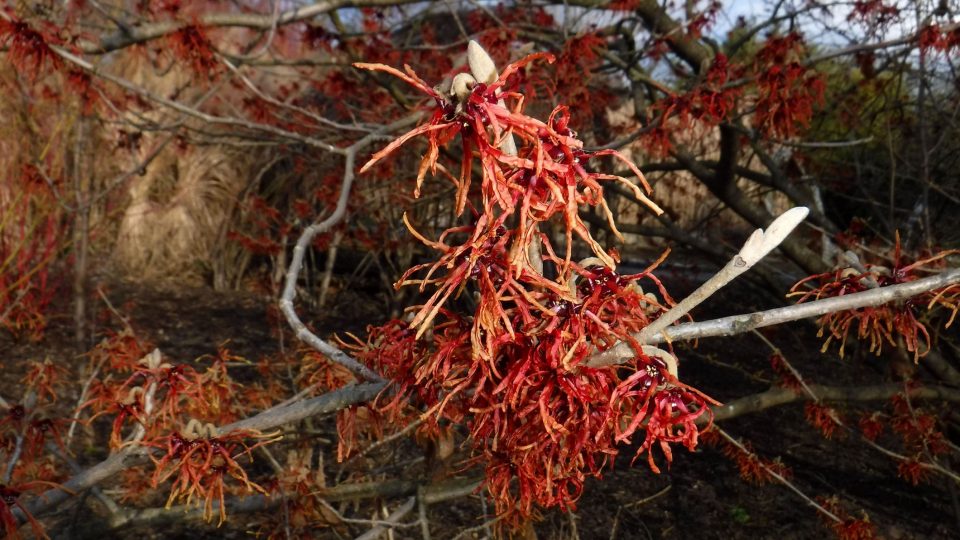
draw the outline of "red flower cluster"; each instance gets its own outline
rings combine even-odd
[[[0,327],[16,335],[36,340],[41,338],[47,324],[45,314],[56,293],[57,281],[52,267],[61,247],[65,221],[55,193],[49,185],[58,183],[56,179],[46,178],[34,164],[25,164],[20,167],[19,176],[11,174],[11,181],[0,186],[0,214],[4,215],[0,229],[0,305],[4,305],[4,316]]]
[[[789,480],[793,477],[793,471],[778,458],[768,459],[760,456],[748,442],[735,444],[723,436],[715,429],[703,433],[703,440],[706,444],[718,447],[724,456],[735,463],[742,479],[754,485],[762,485],[778,481],[774,474],[781,478]]]
[[[818,502],[822,503],[823,508],[830,512],[840,520],[825,520],[835,533],[840,540],[872,540],[877,538],[876,527],[870,522],[869,518],[864,511],[862,518],[852,518],[846,510],[841,504],[838,498],[836,496],[828,498],[820,499]]]
[[[19,523],[13,511],[17,509],[30,524],[35,538],[48,538],[39,522],[34,518],[20,499],[22,495],[53,487],[67,490],[53,481],[57,475],[54,468],[44,455],[44,446],[48,439],[53,441],[63,452],[67,454],[63,441],[60,436],[58,427],[70,423],[70,420],[44,416],[50,412],[44,405],[29,409],[18,402],[0,406],[0,455],[17,461],[0,461],[5,473],[0,479],[0,537],[7,539],[21,538],[18,533]],[[36,386],[31,386],[23,394],[36,391]]]
[[[724,54],[718,52],[705,74],[705,81],[689,92],[678,94],[671,94],[653,104],[651,110],[657,120],[644,135],[643,140],[649,154],[656,156],[666,155],[672,147],[670,136],[672,132],[686,130],[699,121],[706,126],[717,126],[736,110],[737,101],[742,93],[742,87],[727,85],[731,78],[739,77],[742,73],[742,67],[731,63]]]
[[[698,13],[697,13],[686,23],[687,35],[693,38],[700,38],[705,30],[713,26],[723,5],[721,1],[717,0],[712,0]]]
[[[204,28],[196,24],[184,27],[171,35],[168,39],[173,56],[190,66],[194,73],[201,76],[210,76],[215,75],[219,68],[217,53]]]
[[[882,0],[855,0],[851,11],[847,18],[848,21],[861,21],[881,26],[899,19],[901,11],[895,4],[889,5]]]
[[[38,29],[27,22],[16,18],[7,8],[7,18],[0,17],[0,47],[10,47],[7,56],[17,71],[27,74],[32,80],[43,74],[48,65],[54,68],[59,68],[62,63],[59,56],[51,49],[51,45],[61,45],[62,41],[56,36],[57,28],[48,22],[42,24],[42,28]]]
[[[166,362],[158,350],[144,354],[149,347],[139,341],[128,331],[103,341],[90,355],[101,375],[93,379],[80,409],[93,412],[87,423],[105,414],[113,417],[109,447],[118,449],[134,443],[163,450],[163,456],[153,457],[155,468],[148,489],[156,489],[161,482],[174,479],[166,506],[180,500],[188,504],[196,500],[204,500],[204,517],[209,520],[213,515],[215,501],[221,502],[218,511],[221,523],[226,515],[223,500],[231,476],[244,490],[264,492],[259,486],[251,481],[237,460],[257,446],[271,442],[268,437],[253,431],[238,431],[222,434],[213,425],[233,422],[247,415],[250,408],[263,402],[264,387],[255,384],[243,389],[227,372],[227,364],[244,362],[222,345],[215,354],[198,359],[211,361],[206,369],[196,369],[188,364],[173,364]],[[42,421],[31,426],[39,438],[50,436],[60,445],[54,421]],[[128,482],[133,498],[148,488],[144,483]]]
[[[889,422],[893,430],[902,437],[905,447],[909,450],[918,454],[928,452],[933,455],[941,455],[948,452],[950,445],[939,426],[940,422],[937,417],[926,410],[911,405],[905,396],[901,394],[893,397],[893,415]]]
[[[191,421],[183,433],[176,431],[168,435],[163,442],[166,453],[158,460],[151,457],[156,467],[152,480],[152,487],[156,488],[158,484],[172,478],[173,485],[165,507],[169,509],[174,502],[180,500],[190,504],[195,498],[204,500],[204,518],[209,521],[213,514],[213,502],[218,501],[219,526],[226,518],[224,499],[226,478],[231,477],[236,480],[249,492],[257,491],[266,495],[264,488],[249,480],[244,468],[235,460],[247,454],[264,442],[249,446],[244,442],[249,437],[262,437],[258,433],[234,432],[218,436],[212,425],[197,427],[196,421]]]
[[[0,533],[4,534],[5,539],[11,540],[21,538],[18,533],[19,523],[13,512],[14,509],[18,509],[30,524],[35,538],[49,539],[40,522],[35,519],[20,500],[21,496],[30,491],[38,491],[42,488],[59,487],[58,485],[43,481],[33,481],[14,485],[0,484]]]
[[[807,421],[821,432],[826,439],[831,439],[835,433],[843,434],[844,432],[837,432],[837,428],[841,426],[838,423],[838,414],[835,409],[817,402],[808,402],[804,408],[804,414]]]
[[[799,127],[808,125],[813,113],[813,107],[823,101],[825,89],[823,77],[800,63],[800,55],[804,48],[801,36],[795,32],[783,37],[771,37],[757,55],[758,86],[759,92],[756,104],[754,124],[759,131],[784,138],[788,138],[796,134]]]
[[[944,327],[950,327],[960,307],[960,284],[930,291],[901,302],[830,313],[818,319],[820,337],[827,331],[829,335],[821,350],[826,351],[833,339],[839,340],[841,344],[839,353],[842,358],[847,336],[852,327],[856,329],[858,339],[869,340],[871,351],[880,356],[884,343],[896,347],[898,337],[902,338],[907,350],[914,353],[915,361],[930,351],[931,339],[925,323],[921,320],[925,307],[928,312],[936,308],[950,313]],[[792,287],[791,294],[800,296],[799,302],[860,292],[873,287],[880,287],[910,282],[920,278],[916,272],[941,262],[958,250],[943,251],[931,256],[910,262],[904,261],[898,236],[891,256],[892,268],[881,265],[866,264],[863,272],[852,268],[845,268],[804,278]],[[805,291],[799,291],[802,285],[816,280],[820,287]]]
[[[859,422],[859,426],[863,437],[869,441],[874,442],[883,433],[885,425],[883,421],[885,415],[879,412],[874,412],[868,415],[864,415]]]
[[[603,197],[603,181],[619,181],[656,212],[660,212],[639,187],[624,178],[588,170],[588,160],[607,154],[625,163],[649,191],[638,168],[616,151],[587,152],[568,126],[568,109],[558,106],[545,123],[523,114],[524,96],[516,91],[518,71],[533,60],[553,58],[538,53],[511,65],[490,85],[456,78],[450,95],[430,87],[409,68],[404,72],[382,65],[357,65],[397,76],[434,99],[436,105],[428,121],[399,138],[371,158],[363,172],[416,136],[426,136],[428,145],[416,182],[416,195],[429,172],[442,173],[456,186],[456,213],[468,212],[469,222],[451,227],[432,241],[406,223],[415,237],[439,253],[437,261],[412,267],[397,283],[435,289],[425,304],[417,308],[409,322],[395,320],[371,330],[366,341],[352,344],[357,357],[394,382],[393,397],[376,405],[378,413],[398,413],[411,402],[470,429],[475,460],[486,464],[486,486],[495,499],[498,514],[510,520],[530,517],[536,505],[573,507],[587,477],[599,475],[617,452],[616,445],[644,432],[639,454],[647,453],[650,466],[658,472],[653,456],[655,447],[671,460],[671,444],[680,443],[692,450],[699,440],[698,422],[710,417],[707,397],[677,380],[675,359],[667,353],[647,351],[632,337],[673,302],[652,273],[656,263],[640,274],[620,275],[614,270],[617,257],[601,249],[578,214],[582,205],[600,208],[615,231],[612,215]],[[632,344],[636,357],[620,366],[590,364],[591,355],[622,340]],[[462,156],[459,178],[450,174],[438,162],[441,149],[459,136]],[[558,255],[549,236],[539,232],[540,224],[556,218],[564,223],[565,251]],[[446,304],[469,288],[477,306],[469,316],[456,313]],[[584,241],[596,255],[581,262],[572,261],[574,236]],[[649,279],[657,288],[662,301],[640,289],[638,279]],[[476,161],[483,176],[476,187],[471,172]],[[544,267],[557,277],[546,277]]]
[[[960,47],[960,28],[953,26],[947,29],[942,28],[936,24],[930,24],[922,28],[918,33],[918,44],[922,55],[926,54],[931,50],[942,52],[953,51]]]

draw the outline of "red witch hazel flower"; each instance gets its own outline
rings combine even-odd
[[[49,539],[41,523],[31,514],[19,499],[25,493],[53,487],[63,489],[63,487],[53,483],[44,481],[33,481],[14,485],[7,485],[0,483],[0,535],[6,539],[20,539],[18,532],[19,525],[13,510],[19,510],[29,523],[35,537]]]
[[[182,432],[173,432],[162,439],[163,443],[158,445],[167,451],[160,459],[153,459],[156,468],[152,478],[152,487],[156,488],[158,484],[172,478],[172,488],[166,504],[168,510],[176,500],[191,504],[194,499],[203,500],[204,518],[208,521],[212,519],[214,502],[218,503],[219,526],[226,519],[225,498],[225,481],[232,477],[248,492],[267,493],[263,488],[249,479],[247,473],[236,460],[244,455],[250,456],[253,449],[269,442],[262,434],[244,431],[238,431],[220,435],[215,427],[209,424],[204,425],[196,420],[191,420]],[[251,437],[265,439],[251,446],[243,442]]]
[[[57,29],[53,24],[46,22],[35,26],[28,22],[15,17],[8,11],[0,20],[0,47],[8,48],[7,56],[18,72],[27,74],[33,81],[43,74],[48,69],[58,69],[62,63],[52,46],[64,44],[57,34]]]
[[[863,511],[861,518],[852,517],[847,511],[836,496],[819,500],[822,506],[835,519],[825,519],[826,524],[832,528],[840,540],[871,540],[878,538],[875,527],[871,522],[868,515]]]
[[[884,343],[896,347],[900,338],[907,350],[913,352],[915,361],[930,352],[931,338],[927,328],[927,319],[931,312],[939,311],[946,314],[945,328],[951,326],[960,308],[960,285],[955,284],[930,291],[900,302],[830,313],[819,319],[819,336],[829,333],[822,350],[826,351],[833,340],[840,341],[839,355],[843,357],[847,336],[851,329],[856,329],[856,338],[870,342],[870,351],[880,356]],[[806,277],[791,288],[791,296],[800,296],[798,303],[807,301],[865,291],[869,289],[911,282],[920,278],[919,272],[936,272],[937,265],[942,266],[946,258],[958,254],[960,250],[946,250],[911,262],[904,259],[898,234],[891,255],[886,261],[878,259],[878,264],[861,264],[859,256],[849,250],[843,256],[842,267],[834,271]],[[805,290],[800,289],[811,282],[818,282],[818,287]]]
[[[454,182],[456,214],[468,217],[431,240],[404,218],[412,235],[439,254],[437,260],[412,267],[402,277],[396,286],[416,285],[423,291],[432,290],[425,304],[411,309],[411,317],[370,329],[368,338],[346,345],[363,361],[394,382],[392,388],[374,404],[379,412],[402,417],[401,411],[412,406],[468,428],[474,462],[486,464],[486,483],[503,523],[518,523],[534,514],[537,506],[574,507],[587,477],[597,477],[617,453],[617,445],[644,431],[644,441],[639,450],[656,472],[655,449],[671,461],[671,445],[679,443],[692,450],[698,442],[699,425],[710,422],[709,398],[677,380],[677,361],[671,353],[641,344],[633,336],[674,304],[653,272],[665,255],[640,274],[617,274],[618,254],[602,249],[578,214],[582,205],[600,209],[617,235],[613,216],[602,194],[605,182],[616,182],[628,188],[654,212],[662,212],[646,195],[650,189],[637,167],[616,150],[588,152],[569,126],[569,109],[557,106],[545,122],[525,115],[518,71],[535,60],[553,61],[549,54],[533,54],[509,66],[498,76],[489,56],[473,42],[467,51],[471,74],[457,74],[446,89],[430,87],[408,67],[403,71],[380,64],[356,64],[361,68],[390,73],[431,97],[434,104],[428,120],[376,153],[360,171],[364,171],[416,137],[425,136],[428,148],[421,162],[414,189],[417,197],[428,174],[440,173]],[[624,163],[639,181],[589,170],[590,159],[608,155]],[[621,342],[629,343],[636,355],[620,365],[592,364],[594,355]],[[440,147],[451,145],[459,135],[460,176],[449,174],[441,161]],[[562,254],[554,248],[552,239],[538,230],[547,221],[560,221],[565,234]],[[457,314],[447,302],[466,292],[475,298],[473,313]],[[571,257],[575,237],[588,245],[594,256],[578,262]],[[650,281],[658,294],[644,293],[640,281]],[[426,422],[422,430],[442,429],[440,422]],[[475,164],[481,174],[477,187],[472,176]]]
[[[794,136],[801,126],[806,128],[812,117],[815,106],[823,102],[826,85],[821,75],[810,69],[799,61],[800,56],[804,53],[805,47],[802,37],[794,32],[782,37],[771,37],[757,54],[758,92],[754,122],[756,128],[765,133],[787,138]]]

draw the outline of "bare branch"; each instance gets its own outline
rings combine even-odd
[[[786,237],[806,216],[809,211],[804,207],[796,207],[784,213],[773,222],[766,231],[758,229],[750,236],[738,254],[720,271],[682,301],[641,331],[639,337],[640,343],[648,343],[651,337],[658,334],[674,322],[678,320],[721,288],[752,267],[781,243]]]
[[[124,78],[113,75],[97,67],[88,61],[60,47],[49,47],[61,58],[94,76],[101,78],[152,101],[196,119],[212,125],[246,129],[256,132],[264,132],[288,140],[302,143],[331,153],[345,155],[346,150],[316,138],[283,129],[272,125],[253,122],[234,117],[220,116],[206,113],[177,101],[166,98],[145,89]]]
[[[298,338],[339,364],[370,381],[382,381],[381,377],[342,351],[317,336],[307,328],[296,313],[293,303],[296,296],[296,285],[307,249],[317,235],[327,232],[333,227],[343,221],[346,215],[346,209],[355,175],[354,171],[357,153],[381,137],[383,132],[390,132],[416,122],[421,114],[417,113],[393,123],[380,132],[369,134],[341,152],[345,157],[344,172],[338,199],[333,213],[324,220],[305,229],[294,247],[279,305],[281,311]]]
[[[420,483],[412,480],[392,480],[373,482],[348,483],[325,489],[317,495],[326,503],[376,498],[393,498],[412,495],[420,490],[426,503],[437,503],[464,497],[471,495],[479,488],[481,481],[475,478],[459,478],[424,486]],[[122,511],[110,517],[109,524],[112,529],[177,522],[188,520],[198,520],[203,518],[203,508],[192,505],[182,505],[169,508],[151,508]],[[264,511],[272,509],[283,503],[285,499],[281,496],[266,496],[259,493],[244,497],[235,497],[227,500],[227,506],[231,514]],[[213,501],[213,511],[219,510],[219,501]]]
[[[681,324],[648,337],[647,343],[660,343],[666,341],[691,340],[707,337],[730,336],[747,332],[759,328],[823,315],[828,313],[879,305],[909,298],[922,293],[960,283],[960,269],[952,269],[938,275],[902,284],[874,289],[852,294],[758,312],[727,317],[701,322]],[[621,343],[595,356],[590,363],[594,365],[602,365],[622,362],[634,356],[633,350],[627,343]]]
[[[766,473],[800,497],[810,505],[829,519],[839,523],[843,521],[837,516],[822,505],[808,496],[792,482],[772,468],[764,464],[762,460],[758,460],[759,465],[764,469]],[[736,447],[745,454],[750,455],[755,455],[752,451],[737,439],[725,431],[716,426],[713,427],[728,442]]]
[[[809,385],[813,395],[786,388],[773,388],[761,393],[742,397],[713,408],[714,420],[724,420],[799,401],[812,401],[816,399],[823,401],[861,402],[874,401],[884,401],[906,390],[902,383],[890,383],[870,386],[854,387],[836,387],[821,385]],[[910,398],[916,399],[941,400],[960,404],[960,391],[942,386],[924,386],[908,388]]]
[[[385,7],[419,2],[423,0],[322,0],[309,5],[297,7],[277,14],[237,13],[215,13],[202,15],[191,21],[164,21],[124,28],[108,36],[104,37],[97,43],[86,42],[81,44],[80,49],[86,54],[102,54],[169,35],[189,26],[196,25],[204,27],[233,27],[269,31],[274,28],[310,19],[342,8]]]
[[[375,382],[348,386],[322,395],[317,397],[297,402],[281,407],[274,407],[266,410],[252,417],[223,426],[218,427],[218,432],[227,433],[238,430],[250,430],[265,431],[281,425],[298,421],[316,415],[338,411],[351,405],[368,401],[377,396],[387,385],[383,382]]]
[[[333,412],[354,404],[370,400],[374,397],[385,387],[385,383],[370,383],[350,386],[310,399],[282,407],[274,407],[250,418],[217,428],[220,433],[228,433],[235,430],[257,430],[264,431],[286,423],[295,422],[314,415]],[[27,506],[31,514],[38,515],[49,509],[54,508],[64,501],[73,493],[79,493],[117,475],[121,470],[139,465],[146,462],[149,449],[137,446],[127,446],[101,462],[76,475],[62,485],[64,489],[53,489],[46,491]],[[19,515],[20,522],[24,521],[24,516]]]
[[[399,523],[401,519],[412,511],[416,504],[417,497],[410,497],[406,502],[395,510],[383,520],[389,523],[389,525],[377,525],[362,535],[358,536],[355,540],[374,540],[380,537],[381,534],[391,526]]]

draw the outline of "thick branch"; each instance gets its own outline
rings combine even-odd
[[[421,493],[426,503],[433,504],[464,497],[476,492],[482,482],[477,478],[459,478],[425,486],[420,482],[409,480],[388,480],[384,481],[341,484],[324,490],[318,494],[328,503],[375,498],[393,498]],[[110,518],[110,528],[130,527],[150,525],[154,526],[168,523],[202,519],[204,515],[203,508],[195,505],[181,505],[169,509],[163,508],[150,508],[127,511]],[[256,494],[251,496],[230,498],[227,502],[228,515],[269,510],[275,508],[283,502],[283,496],[267,496]],[[220,504],[214,500],[213,511],[217,512]]]
[[[697,39],[690,36],[681,24],[674,20],[665,10],[660,0],[640,0],[634,8],[634,12],[643,20],[644,24],[650,31],[654,32],[664,39],[672,51],[691,67],[695,73],[700,73],[713,56],[712,52]],[[608,3],[604,0],[570,0],[563,3],[589,8],[599,8]]]
[[[368,383],[350,386],[290,405],[268,409],[253,417],[218,428],[221,433],[244,429],[265,431],[287,423],[291,423],[319,414],[334,412],[354,404],[368,401],[374,397],[385,387],[385,383]],[[63,489],[49,489],[27,506],[32,515],[38,515],[49,509],[54,508],[73,494],[79,493],[115,476],[123,469],[139,465],[146,461],[147,449],[130,446],[110,456],[102,462],[75,476],[63,484]]]
[[[714,420],[723,420],[760,411],[765,409],[798,401],[808,401],[814,398],[808,393],[785,388],[772,388],[764,392],[739,398],[713,408]],[[892,383],[863,387],[838,387],[811,385],[810,389],[817,398],[824,401],[883,401],[906,391],[904,385],[899,383]],[[934,399],[960,403],[960,391],[940,386],[909,388],[909,398],[914,399]]]
[[[383,382],[375,382],[348,386],[313,398],[295,402],[282,407],[272,407],[252,417],[217,428],[222,433],[238,430],[249,430],[266,431],[281,425],[296,422],[312,416],[327,413],[335,412],[355,404],[369,401],[378,395],[387,385]]]
[[[123,470],[143,463],[146,459],[146,449],[131,446],[111,455],[107,459],[96,465],[73,477],[68,481],[62,484],[63,489],[52,489],[45,492],[27,506],[29,512],[35,516],[57,506],[71,496],[91,488],[108,479],[114,477]],[[25,522],[25,517],[21,515],[16,515],[20,523]],[[17,510],[14,514],[21,514]]]
[[[213,13],[199,16],[194,20],[185,21],[175,20],[144,24],[133,27],[129,26],[101,39],[98,43],[85,43],[81,45],[81,51],[91,54],[101,54],[159,38],[176,32],[188,26],[195,25],[206,27],[234,27],[268,31],[273,28],[309,19],[341,8],[374,7],[384,7],[419,2],[423,0],[322,0],[306,6],[299,7],[282,12],[275,16],[271,13]]]

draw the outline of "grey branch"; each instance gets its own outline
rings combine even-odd
[[[83,58],[72,53],[61,47],[51,46],[50,49],[61,58],[93,76],[100,78],[170,109],[209,124],[231,128],[238,128],[257,132],[268,133],[284,140],[297,142],[332,153],[346,155],[349,149],[344,149],[314,137],[303,135],[268,124],[252,122],[239,118],[210,114],[184,104],[149,91],[126,79],[111,74]]]
[[[196,25],[208,28],[213,27],[239,27],[270,32],[272,28],[310,19],[343,8],[390,6],[418,2],[422,0],[322,0],[275,14],[271,13],[212,13],[200,16],[194,21],[163,21],[122,28],[116,32],[100,39],[98,43],[87,42],[81,43],[80,48],[84,53],[102,54],[169,35],[191,25]]]
[[[660,343],[666,341],[690,340],[708,337],[729,336],[740,334],[759,328],[823,315],[829,313],[880,305],[913,297],[923,293],[960,283],[960,269],[951,269],[934,276],[902,284],[874,289],[862,292],[758,312],[727,317],[702,322],[686,323],[671,327],[649,337],[646,343]],[[600,365],[618,363],[634,357],[633,349],[627,344],[622,342],[590,359],[592,365]]]
[[[374,397],[385,387],[385,383],[369,383],[349,386],[309,399],[281,407],[275,407],[264,411],[253,417],[217,428],[220,434],[242,429],[264,431],[288,423],[295,422],[314,415],[334,412],[356,403],[368,401]],[[103,461],[78,474],[63,484],[63,489],[54,488],[45,492],[27,506],[31,514],[38,515],[49,509],[54,508],[72,495],[91,488],[108,479],[116,476],[121,470],[142,464],[147,461],[148,449],[137,446],[129,446],[113,454]],[[19,522],[24,522],[24,516],[18,515]]]
[[[354,404],[366,402],[377,396],[386,386],[386,382],[375,382],[348,386],[310,399],[295,402],[286,406],[268,409],[252,417],[219,427],[218,432],[227,433],[238,430],[247,430],[266,431],[281,425],[296,422],[312,416],[338,411]]]
[[[357,537],[356,540],[375,540],[381,536],[383,532],[385,532],[389,526],[399,524],[402,519],[413,510],[416,503],[416,497],[410,497],[406,502],[395,510],[388,516],[383,519],[390,525],[377,525],[365,533]]]
[[[324,490],[318,494],[327,503],[375,498],[393,498],[412,495],[419,492],[427,503],[433,504],[468,496],[475,492],[481,484],[481,479],[469,478],[457,478],[425,486],[414,480],[392,480],[341,484]],[[179,505],[168,509],[161,507],[125,511],[111,517],[109,523],[112,529],[149,525],[156,525],[187,520],[198,520],[203,518],[203,508],[195,505]],[[281,495],[270,497],[259,494],[227,499],[227,508],[229,514],[263,511],[275,508],[284,501]],[[214,501],[213,511],[219,510],[219,502]]]
[[[91,488],[108,479],[116,476],[121,470],[138,465],[146,461],[146,450],[136,446],[129,446],[111,455],[105,460],[81,473],[77,474],[68,481],[62,484],[63,489],[56,488],[48,490],[27,505],[28,510],[32,515],[36,516],[48,509],[56,507],[72,495]],[[24,522],[25,518],[19,510],[15,510],[15,515],[20,523]]]
[[[739,398],[713,408],[714,420],[723,420],[757,412],[769,408],[799,401],[808,401],[814,399],[811,395],[801,391],[778,387],[756,394]],[[817,385],[811,385],[810,389],[816,397],[823,401],[884,401],[905,390],[904,385],[897,383],[890,383],[863,387],[836,387]],[[936,399],[960,404],[960,391],[941,386],[909,388],[909,396],[913,399]]]
[[[721,288],[740,275],[747,271],[779,245],[808,214],[808,209],[804,207],[796,207],[785,212],[772,222],[766,231],[758,229],[749,237],[737,255],[720,271],[682,301],[641,331],[638,338],[641,343],[650,343],[651,337],[659,334],[671,324],[678,320]]]
[[[296,313],[293,302],[296,296],[296,286],[307,249],[317,235],[324,233],[345,219],[347,206],[355,176],[354,170],[357,153],[368,145],[382,137],[384,132],[388,133],[416,122],[420,116],[419,113],[407,117],[388,126],[382,131],[369,134],[341,152],[345,155],[344,172],[339,195],[334,211],[323,221],[306,228],[299,238],[293,250],[291,262],[286,274],[284,287],[279,303],[280,310],[298,338],[337,363],[342,365],[369,381],[380,381],[383,379],[347,354],[320,338],[309,330]]]

